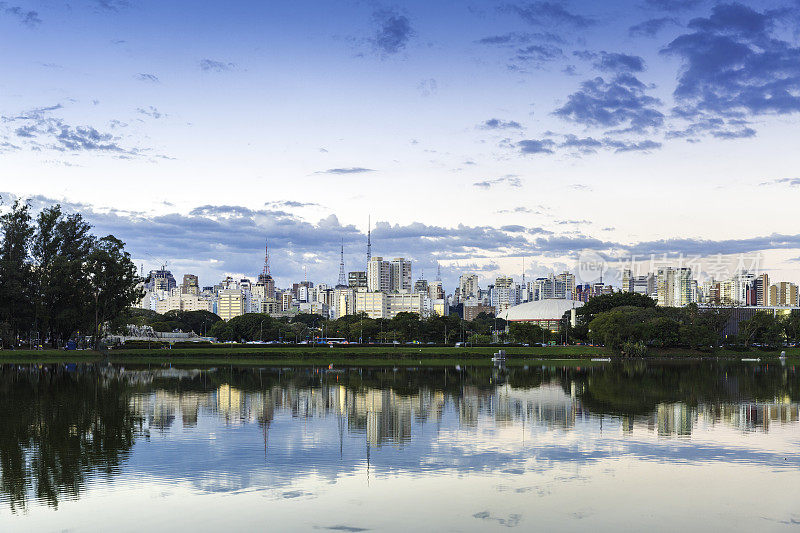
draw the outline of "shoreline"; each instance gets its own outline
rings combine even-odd
[[[195,349],[187,348],[171,349],[122,349],[99,352],[88,350],[65,351],[61,350],[0,350],[0,364],[104,363],[129,364],[203,364],[290,366],[452,366],[458,365],[492,366],[491,356],[499,349],[505,349],[507,355],[506,366],[522,366],[547,362],[574,364],[608,364],[609,361],[592,361],[592,359],[608,359],[612,362],[621,361],[696,361],[711,360],[740,362],[744,359],[758,359],[762,362],[779,362],[780,350],[763,351],[753,350],[742,352],[723,350],[705,353],[687,350],[654,350],[644,357],[626,357],[610,353],[601,347],[575,346],[535,347],[483,347],[473,348],[400,346],[396,347],[341,347],[329,348],[324,346],[239,347],[235,348],[221,346]],[[800,348],[786,348],[787,360],[800,359]]]

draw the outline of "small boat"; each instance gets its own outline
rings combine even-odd
[[[786,357],[786,352],[784,351],[782,351],[779,357],[779,359],[784,360]]]
[[[493,355],[492,360],[494,362],[505,362],[506,358],[506,351],[501,349]]]
[[[610,362],[611,360],[611,358],[592,358],[591,361],[594,362]]]
[[[759,362],[762,360],[759,358],[742,358],[741,361],[744,362]]]

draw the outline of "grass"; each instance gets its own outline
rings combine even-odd
[[[491,365],[491,356],[497,351],[498,347],[483,347],[367,346],[361,347],[347,346],[325,347],[305,346],[251,346],[234,348],[223,346],[198,349],[183,348],[170,350],[158,349],[132,349],[114,350],[102,353],[91,351],[28,350],[0,351],[0,363],[27,364],[108,362],[126,364],[230,365],[326,366],[332,364],[336,366],[418,366]],[[577,346],[556,346],[552,347],[509,347],[505,349],[509,357],[507,364],[513,366],[529,364],[538,365],[556,361],[561,365],[570,359],[575,364],[586,364],[594,357],[615,357],[601,347]],[[671,349],[650,351],[649,358],[687,358],[712,357],[736,359],[745,357],[775,358],[780,351],[760,351],[741,352],[722,350],[710,353]],[[785,349],[790,358],[800,357],[800,348]]]

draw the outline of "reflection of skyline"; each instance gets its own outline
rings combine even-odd
[[[505,383],[491,390],[467,384],[455,393],[425,388],[404,395],[392,389],[366,388],[354,390],[339,384],[320,383],[314,386],[301,387],[291,382],[273,386],[263,391],[247,391],[226,383],[209,392],[171,392],[163,389],[131,398],[131,408],[136,414],[144,415],[151,429],[164,431],[180,418],[183,427],[195,427],[200,416],[213,416],[227,424],[256,423],[267,426],[277,416],[284,414],[297,419],[343,417],[347,431],[353,435],[363,435],[371,446],[392,445],[402,447],[412,441],[414,424],[439,423],[445,411],[451,408],[456,415],[459,428],[476,428],[482,423],[489,423],[498,429],[517,425],[571,431],[578,422],[600,416],[607,420],[619,420],[621,427],[626,434],[639,427],[662,436],[690,436],[700,424],[712,426],[722,424],[741,431],[769,431],[771,424],[797,423],[800,419],[800,405],[785,398],[771,402],[705,403],[693,406],[683,402],[658,403],[651,414],[637,416],[613,415],[590,412],[582,405],[575,382],[570,382],[568,394],[561,383],[554,380],[532,388],[515,388]]]
[[[7,428],[0,440],[3,483],[0,498],[22,508],[29,497],[54,506],[65,496],[78,500],[82,486],[110,468],[116,477],[128,472],[143,473],[159,479],[184,480],[201,491],[230,491],[248,487],[282,487],[311,474],[331,482],[365,471],[380,475],[401,471],[415,476],[423,473],[521,471],[528,461],[573,467],[627,454],[653,461],[705,459],[748,461],[782,467],[800,467],[800,455],[784,450],[759,449],[759,440],[742,441],[740,450],[715,441],[714,426],[765,435],[777,426],[799,423],[795,370],[778,369],[771,372],[695,370],[693,384],[676,393],[674,385],[685,381],[685,370],[607,367],[590,369],[540,368],[502,372],[477,368],[458,373],[439,369],[353,369],[330,372],[312,369],[175,369],[137,370],[88,366],[71,369],[56,367],[0,368],[0,385],[6,393],[2,416]],[[30,466],[39,464],[50,474],[43,477]],[[676,437],[687,439],[680,447],[667,442]],[[72,478],[59,477],[69,467]],[[73,440],[76,426],[82,440]],[[92,455],[100,444],[104,453]]]

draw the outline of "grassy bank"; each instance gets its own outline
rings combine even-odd
[[[24,350],[0,351],[0,363],[11,363],[108,362],[125,364],[238,365],[271,365],[290,366],[305,365],[326,366],[330,364],[353,366],[442,366],[491,364],[490,358],[497,351],[497,347],[436,347],[414,346],[381,347],[377,346],[337,346],[333,348],[314,346],[257,346],[237,347],[216,346],[200,349],[133,349],[113,350],[101,353],[92,351]],[[508,365],[540,364],[546,361],[561,360],[572,360],[576,363],[586,362],[595,357],[619,357],[600,347],[576,346],[557,346],[553,347],[507,347]],[[708,353],[679,350],[651,350],[647,358],[686,358],[713,357],[730,359],[751,358],[772,359],[779,355],[780,351],[755,351],[743,352],[724,350]],[[800,358],[800,347],[785,350],[790,358]]]

